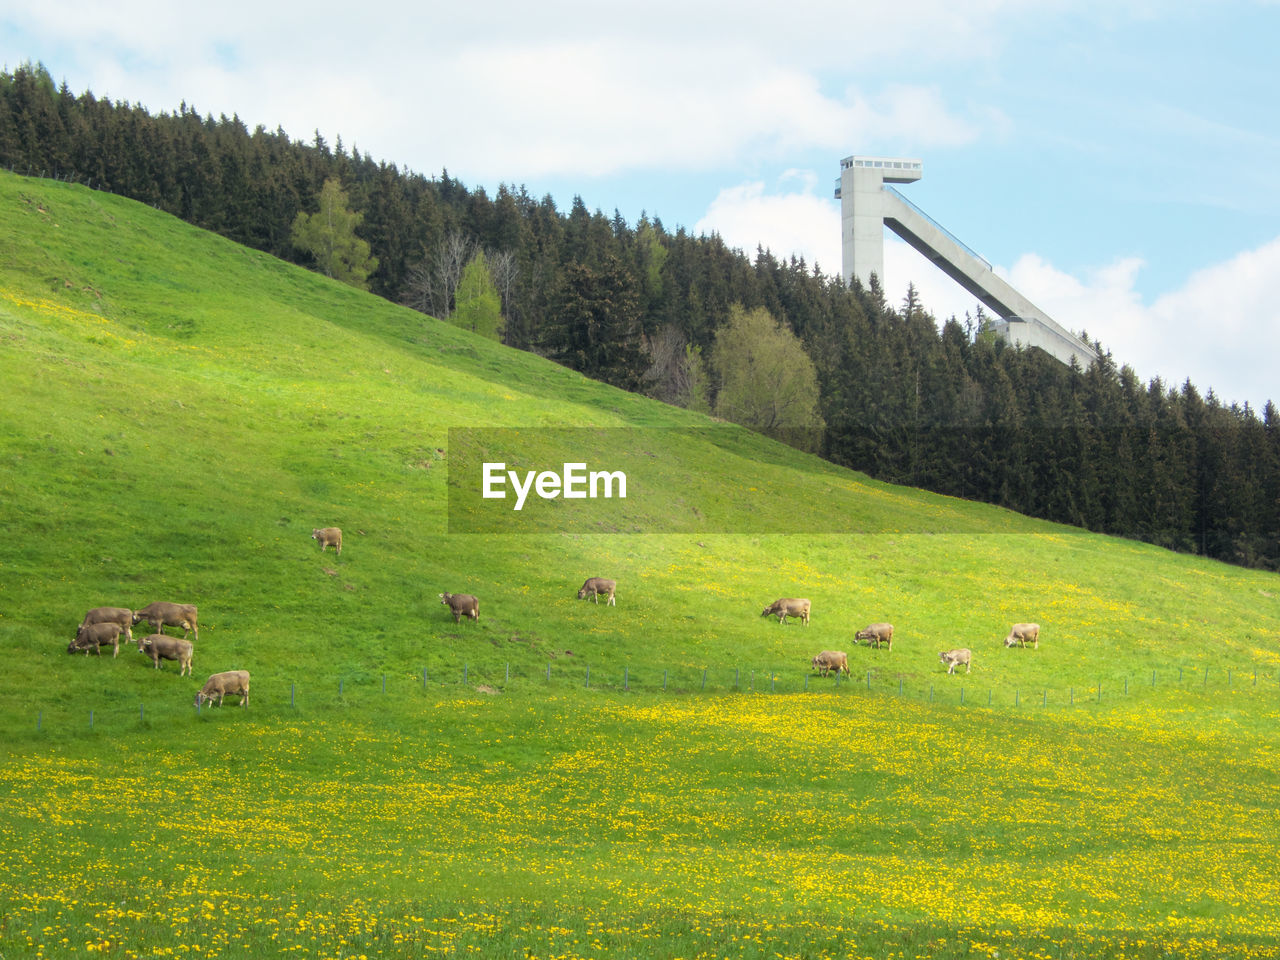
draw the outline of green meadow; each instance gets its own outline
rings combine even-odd
[[[1280,957],[1280,578],[1029,519],[995,508],[879,483],[725,424],[628,394],[192,228],[144,206],[79,187],[0,174],[0,743],[0,958],[72,956],[529,957]],[[65,652],[82,615],[93,606],[140,607],[156,599],[197,603],[201,616],[192,677],[123,645],[117,658]],[[568,456],[629,474],[628,499],[530,502],[528,515],[477,497],[479,463],[557,470]],[[192,697],[210,672],[251,670],[250,705],[195,709]],[[811,625],[761,618],[760,610],[784,595],[812,599]],[[616,608],[577,600],[577,587],[594,574],[618,579]],[[480,620],[456,623],[437,597],[446,590],[480,597]],[[892,651],[856,646],[853,632],[874,620],[896,624]],[[849,652],[849,678],[818,677],[808,661],[826,648]],[[1041,623],[1039,649],[1006,649],[1001,642],[1013,621]],[[971,648],[973,672],[947,676],[939,650]],[[344,529],[343,553],[321,553],[310,532],[326,525]]]

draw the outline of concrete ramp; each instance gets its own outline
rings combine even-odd
[[[891,230],[974,296],[998,317],[997,330],[1009,341],[1044,349],[1065,363],[1074,358],[1085,369],[1096,359],[1096,353],[1090,346],[1061,326],[993,272],[991,264],[963,244],[888,184],[882,186],[883,221]]]
[[[998,334],[1013,344],[1040,348],[1066,364],[1074,360],[1086,368],[1098,357],[1089,345],[1065,329],[994,273],[992,266],[888,184],[916,182],[923,176],[923,163],[917,159],[852,156],[842,161],[834,196],[841,201],[843,275],[848,283],[856,276],[865,286],[873,275],[883,280],[884,230],[886,226],[963,287],[998,318],[994,325]]]

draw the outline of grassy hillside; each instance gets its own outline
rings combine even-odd
[[[1280,953],[1274,733],[1280,699],[1280,578],[1030,520],[1001,510],[880,484],[738,430],[632,396],[226,242],[136,204],[76,187],[0,175],[0,495],[6,524],[0,549],[1,775],[9,801],[0,813],[0,955],[61,956],[67,947],[117,955],[297,951],[309,956],[463,954],[724,956],[1273,955]],[[642,497],[600,505],[561,532],[461,533],[474,503],[449,502],[464,452],[554,467],[560,428],[575,427],[594,463],[626,463],[647,486]],[[119,659],[66,655],[66,645],[86,608],[167,599],[199,604],[201,629],[192,679],[123,647]],[[251,707],[195,713],[190,700],[205,675],[234,667],[253,671]],[[759,611],[780,595],[813,600],[811,626],[762,620]],[[820,649],[847,649],[854,675],[838,685],[806,670]],[[597,574],[619,579],[616,609],[576,601],[582,579]],[[436,596],[445,589],[481,597],[480,622],[455,624]],[[892,652],[853,647],[852,631],[878,619],[897,625]],[[1000,638],[1020,619],[1043,624],[1040,650],[1004,650]],[[974,672],[947,678],[936,654],[955,645],[974,649]],[[320,555],[310,531],[341,525],[344,553]]]

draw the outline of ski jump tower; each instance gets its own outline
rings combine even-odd
[[[972,251],[889,185],[918,181],[922,176],[922,162],[916,159],[852,156],[841,161],[841,174],[835,189],[835,198],[841,200],[843,275],[847,284],[855,276],[867,286],[873,273],[883,280],[884,230],[887,226],[997,315],[995,331],[1008,342],[1026,347],[1038,347],[1066,364],[1073,358],[1085,369],[1097,358],[1094,350],[1049,317],[994,273],[990,263]]]

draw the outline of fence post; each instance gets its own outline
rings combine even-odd
[[[992,704],[993,691],[989,689],[988,698],[988,706],[990,707]]]
[[[94,725],[94,710],[91,708],[89,715],[89,726],[91,731]]]
[[[427,669],[423,667],[422,676],[422,684],[425,691],[427,683]]]
[[[464,663],[464,669],[463,682],[465,686],[468,682],[469,664]]]
[[[1101,682],[1099,682],[1097,689],[1097,702],[1101,703],[1100,702],[1101,698]]]
[[[776,676],[776,672],[771,672],[771,686],[770,688],[771,694],[775,692]]]
[[[41,732],[42,726],[42,715],[43,711],[39,710],[37,718],[37,732]]]
[[[1047,687],[1043,692],[1042,704],[1042,708],[1047,707]]]
[[[1209,671],[1209,668],[1206,664],[1204,676],[1202,683],[1202,686],[1207,686],[1207,679]]]
[[[589,682],[590,672],[589,663],[586,667],[586,675],[585,680],[584,687],[589,688]]]
[[[629,667],[624,665],[624,692],[629,691]]]
[[[292,710],[295,705],[295,683],[291,681],[291,685],[290,706]],[[425,670],[424,673],[425,676]]]
[[[504,685],[509,684],[510,674],[510,665],[507,661],[505,669],[505,674]]]
[[[929,702],[932,703],[934,698],[934,688],[931,683],[930,689]]]
[[[1154,688],[1156,684],[1156,672],[1153,668],[1152,673],[1151,682],[1151,686]]]
[[[963,705],[964,703],[964,689],[963,684],[960,688],[960,704]]]
[[[145,722],[145,706],[140,703],[140,722]]]
[[[901,696],[903,692],[903,679],[900,674],[899,681],[898,695]]]
[[[1015,689],[1015,707],[1020,707],[1020,690]]]
[[[1128,693],[1128,679],[1127,674],[1124,680],[1124,693],[1126,697]]]
[[[866,685],[868,692],[871,688],[870,677],[870,670],[868,670],[866,676]]]
[[[340,682],[339,693],[340,698],[343,697],[344,683],[344,678],[340,678]]]
[[[804,680],[804,690],[806,693],[808,688],[809,682],[809,674],[806,672]]]
[[[1228,668],[1228,687],[1231,688],[1232,686],[1232,668]]]
[[[1069,705],[1074,705],[1074,692],[1073,687],[1069,687]]]
[[[381,693],[385,694],[386,688],[386,675],[384,672],[382,675]]]

